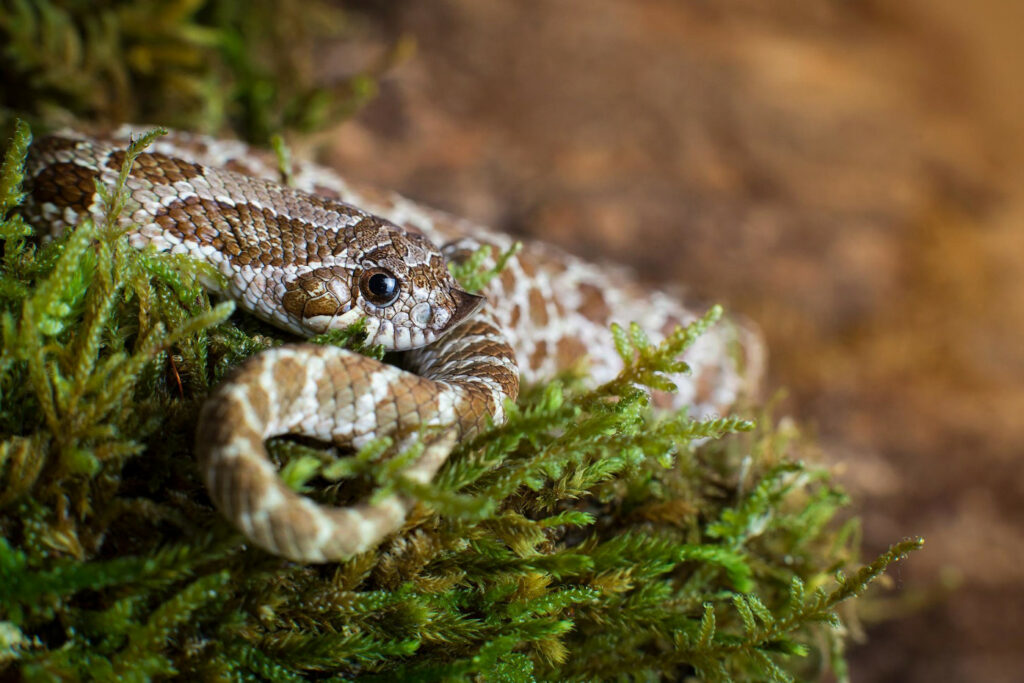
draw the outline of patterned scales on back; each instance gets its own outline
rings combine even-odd
[[[156,141],[136,159],[127,183],[132,198],[122,218],[133,246],[191,255],[215,265],[229,283],[224,293],[250,312],[279,327],[306,337],[364,319],[370,342],[405,353],[405,371],[334,347],[298,343],[266,351],[247,361],[212,393],[201,411],[196,438],[200,466],[214,503],[251,541],[273,553],[304,562],[338,561],[369,549],[400,527],[411,502],[397,495],[373,503],[340,508],[321,506],[285,487],[267,456],[264,441],[277,434],[299,434],[356,449],[378,436],[392,436],[401,449],[426,427],[436,427],[438,435],[405,475],[426,482],[434,475],[455,443],[504,418],[503,400],[516,398],[520,381],[539,382],[587,357],[593,382],[610,380],[622,367],[609,331],[610,322],[637,322],[656,339],[697,316],[671,296],[642,287],[621,269],[594,266],[541,243],[527,243],[480,297],[462,291],[450,276],[444,262],[488,243],[500,254],[512,245],[511,238],[423,207],[397,195],[352,185],[328,169],[306,163],[296,164],[290,188],[281,184],[275,158],[239,143],[174,132]],[[103,218],[96,184],[114,185],[131,130],[126,128],[105,140],[67,131],[35,142],[29,159],[30,217],[58,233],[88,214]],[[684,356],[693,374],[674,378],[680,391],[668,400],[700,417],[723,412],[756,388],[762,368],[762,347],[755,332],[727,322],[706,332]]]

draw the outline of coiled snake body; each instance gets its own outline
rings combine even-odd
[[[323,507],[285,487],[268,458],[263,441],[277,434],[298,434],[358,448],[377,436],[392,436],[400,447],[431,426],[440,433],[404,475],[426,482],[439,469],[455,441],[474,435],[490,421],[503,422],[503,401],[517,397],[520,379],[538,382],[586,357],[594,381],[609,380],[621,366],[608,327],[612,321],[636,321],[655,337],[697,317],[676,299],[640,286],[624,271],[591,265],[545,245],[529,242],[485,288],[485,298],[463,292],[448,273],[445,258],[489,244],[499,253],[511,247],[511,238],[417,205],[397,195],[354,186],[330,171],[312,164],[296,163],[289,187],[280,183],[277,161],[240,143],[173,132],[157,140],[134,161],[127,184],[131,200],[122,215],[132,245],[188,254],[213,264],[227,279],[223,294],[272,324],[307,337],[363,319],[370,341],[405,353],[404,370],[331,346],[295,344],[266,351],[249,360],[215,390],[201,410],[196,439],[200,467],[215,505],[253,542],[271,552],[305,563],[339,560],[367,550],[401,526],[410,503],[399,495],[347,508]],[[114,183],[121,168],[130,128],[103,139],[66,131],[35,142],[29,159],[30,217],[57,233],[89,214],[103,218],[96,185]],[[708,331],[684,356],[693,374],[678,378],[674,402],[700,417],[727,409],[757,382],[762,361],[757,335],[742,326],[726,324]]]

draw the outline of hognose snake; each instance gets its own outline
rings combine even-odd
[[[264,441],[273,435],[298,434],[356,448],[386,434],[402,445],[417,437],[423,427],[437,427],[440,434],[404,475],[427,482],[443,463],[454,442],[504,419],[504,400],[516,398],[520,381],[539,382],[586,356],[593,381],[609,380],[620,367],[608,323],[636,321],[655,338],[697,317],[674,297],[642,287],[625,271],[592,265],[540,243],[527,243],[485,290],[486,299],[463,292],[448,273],[445,257],[490,244],[500,253],[511,246],[511,238],[421,206],[396,195],[353,185],[326,168],[307,163],[296,163],[290,186],[281,185],[277,161],[240,143],[171,132],[137,157],[127,182],[131,200],[122,218],[133,246],[187,254],[215,265],[229,283],[225,292],[243,308],[277,326],[306,337],[364,319],[370,342],[406,352],[403,370],[332,346],[293,344],[266,351],[250,359],[214,391],[202,409],[196,434],[197,456],[212,499],[225,516],[255,544],[296,561],[320,562],[344,559],[371,548],[401,526],[410,502],[397,495],[344,509],[321,506],[285,487],[267,456]],[[35,142],[27,165],[34,222],[58,233],[89,215],[103,216],[96,186],[116,181],[131,128],[101,139],[68,130]],[[756,334],[740,324],[720,324],[701,337],[684,357],[693,374],[675,378],[680,390],[671,400],[700,417],[726,410],[758,381],[762,351]]]

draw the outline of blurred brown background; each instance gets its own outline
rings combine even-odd
[[[905,535],[925,535],[926,547],[893,572],[897,588],[911,600],[960,575],[962,587],[903,618],[868,628],[868,641],[854,648],[854,681],[1017,681],[1024,675],[1024,470],[1021,466],[1024,398],[1024,77],[1024,3],[1014,0],[906,0],[898,4],[881,0],[442,0],[434,2],[360,3],[368,34],[385,43],[402,34],[416,39],[417,53],[390,73],[377,100],[337,132],[330,161],[348,173],[499,228],[555,241],[580,254],[632,263],[653,281],[677,281],[760,322],[770,345],[770,389],[789,389],[784,407],[814,429],[864,515],[866,552],[872,555]],[[323,69],[352,64],[352,45],[324,56]]]

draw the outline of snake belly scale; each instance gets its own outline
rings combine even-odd
[[[427,428],[435,435],[404,475],[426,483],[444,462],[453,445],[504,419],[504,401],[517,398],[520,380],[539,382],[587,357],[590,377],[599,382],[611,378],[621,366],[607,326],[636,320],[656,338],[697,317],[677,298],[642,286],[626,271],[593,265],[540,243],[527,243],[479,296],[464,292],[447,272],[446,259],[487,244],[498,254],[512,246],[511,238],[419,205],[397,195],[354,185],[323,166],[296,163],[290,187],[280,183],[276,159],[240,143],[175,132],[157,140],[134,161],[127,183],[129,202],[121,218],[133,246],[187,254],[212,264],[228,283],[219,293],[271,324],[305,337],[363,320],[369,342],[404,353],[403,370],[332,346],[293,344],[268,350],[248,360],[210,394],[200,413],[195,445],[201,471],[215,505],[253,544],[301,563],[342,560],[369,549],[401,527],[411,502],[398,495],[343,508],[319,505],[285,487],[266,454],[265,439],[290,433],[355,448],[387,435],[402,449]],[[96,186],[116,182],[132,128],[99,138],[67,130],[35,142],[27,164],[30,198],[26,211],[33,222],[57,234],[90,215],[102,220],[104,209]],[[763,362],[762,345],[750,327],[730,322],[708,331],[684,356],[692,374],[673,378],[681,390],[667,400],[699,417],[721,412],[757,388]]]

